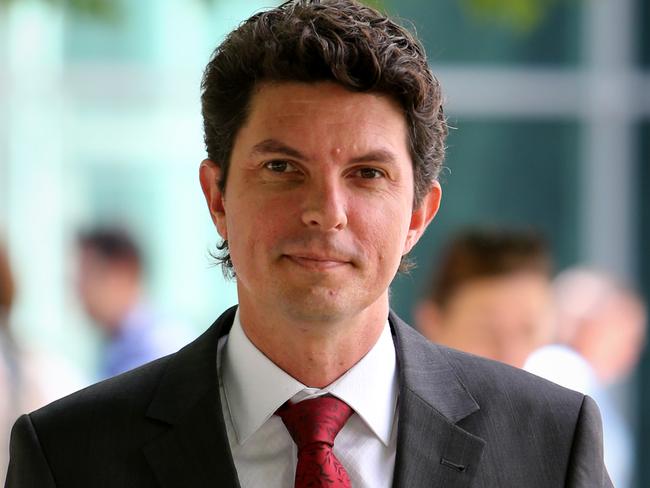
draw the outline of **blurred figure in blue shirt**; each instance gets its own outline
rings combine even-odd
[[[144,298],[143,273],[143,261],[141,251],[131,236],[121,229],[104,228],[82,233],[79,238],[78,293],[85,311],[102,331],[106,341],[100,363],[100,377],[105,378],[116,375],[177,350],[191,340],[187,330],[179,324],[170,321],[150,306]]]
[[[617,409],[607,388],[626,379],[636,366],[645,342],[646,312],[644,303],[636,293],[605,274],[585,268],[572,268],[559,274],[554,281],[554,291],[556,307],[556,343],[537,350],[526,360],[525,369],[566,387],[589,395],[597,401],[602,414],[605,463],[615,487],[620,488],[630,488],[634,454],[632,434],[622,415]]]

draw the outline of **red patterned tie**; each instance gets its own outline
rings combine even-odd
[[[296,471],[295,488],[321,487],[334,488],[352,488],[347,472],[335,456],[332,449],[335,437],[353,412],[347,404],[337,398],[330,396],[322,396],[294,404],[286,403],[276,412],[282,419],[298,448],[298,459]]]

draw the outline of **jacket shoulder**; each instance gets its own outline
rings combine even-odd
[[[510,403],[514,402],[527,410],[546,409],[552,407],[552,412],[559,414],[571,414],[577,416],[583,403],[584,395],[580,393],[563,387],[545,379],[523,370],[497,361],[491,360],[438,345],[433,345],[439,349],[459,378],[480,405],[488,405],[495,402],[506,401]]]
[[[30,416],[35,424],[40,424],[50,421],[64,422],[73,419],[77,421],[84,419],[88,414],[96,418],[105,411],[113,418],[128,411],[145,409],[153,394],[173,355],[169,355],[114,377],[101,381],[55,401],[31,413]]]
[[[10,474],[15,483],[7,486],[47,486],[42,480],[53,478],[58,486],[99,486],[107,477],[115,478],[116,486],[152,486],[151,473],[146,468],[145,459],[141,453],[142,447],[162,433],[163,424],[148,420],[145,414],[172,359],[173,355],[152,362],[133,370],[90,386],[56,401],[20,418],[12,431]],[[39,481],[30,484],[31,473],[39,468]]]

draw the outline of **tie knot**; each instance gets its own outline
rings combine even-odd
[[[297,446],[299,450],[312,443],[324,443],[332,446],[335,438],[353,412],[351,408],[344,401],[332,396],[323,396],[291,404],[287,402],[278,409],[276,414],[281,417],[286,427]]]

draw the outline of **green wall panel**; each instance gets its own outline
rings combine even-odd
[[[646,68],[650,68],[650,2],[647,0],[637,0],[638,4],[639,14],[637,18],[639,23],[637,27],[638,31],[638,35],[639,57],[641,65]]]
[[[435,264],[442,245],[460,228],[471,225],[509,225],[539,229],[547,236],[559,266],[568,265],[577,259],[578,247],[577,228],[579,125],[569,121],[534,121],[530,120],[496,121],[480,121],[462,120],[454,124],[458,129],[451,131],[446,167],[442,177],[443,197],[441,210],[413,252],[418,267],[408,275],[399,277],[393,282],[391,304],[405,319],[410,319],[412,308],[417,298],[428,286],[430,271]]]
[[[536,24],[529,26],[501,20],[496,16],[482,15],[468,7],[470,0],[437,0],[433,2],[422,0],[401,0],[388,3],[390,13],[396,13],[400,18],[412,20],[419,36],[423,40],[432,64],[453,62],[507,64],[532,64],[573,65],[580,63],[581,14],[582,0],[567,0],[542,2],[544,12]]]

